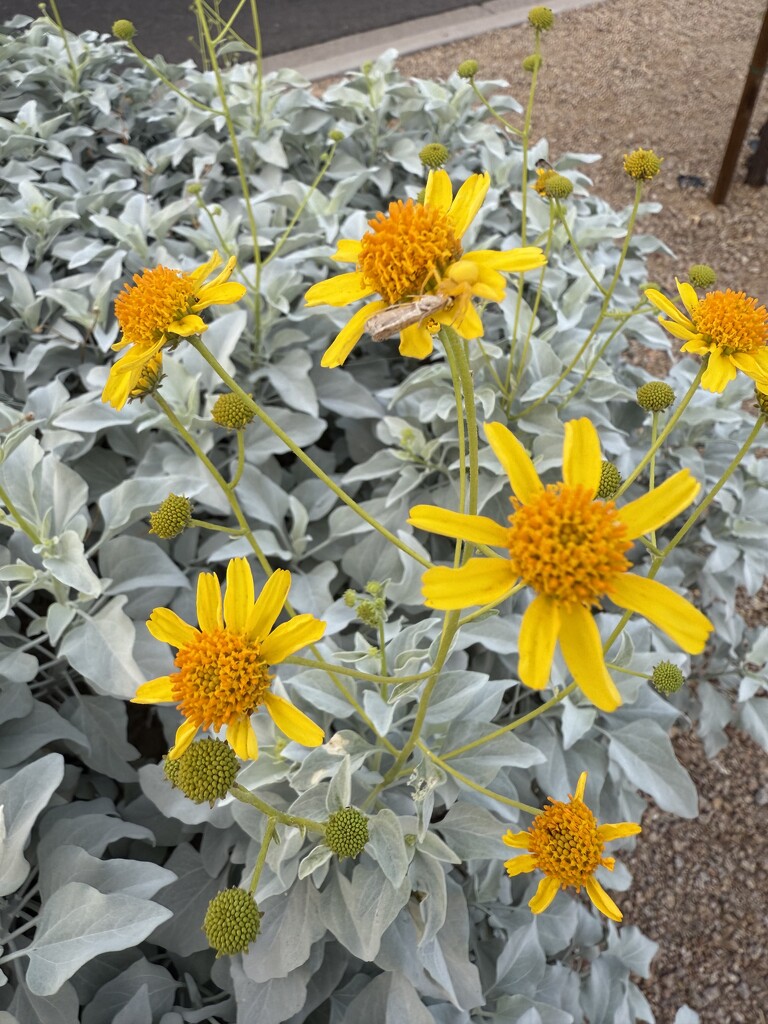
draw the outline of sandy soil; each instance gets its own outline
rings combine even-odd
[[[713,207],[708,197],[718,171],[765,7],[765,0],[611,0],[560,16],[543,41],[543,64],[534,123],[536,135],[548,138],[552,160],[565,151],[602,153],[604,160],[585,169],[593,177],[596,192],[616,206],[629,204],[634,189],[622,170],[623,154],[641,145],[665,157],[662,174],[649,186],[647,198],[663,203],[663,211],[640,222],[639,229],[659,236],[675,251],[676,259],[655,256],[648,274],[668,290],[691,263],[708,262],[718,273],[718,287],[731,287],[768,302],[768,187],[756,189],[744,184],[746,145],[725,206]],[[768,889],[764,876],[768,855],[768,757],[747,737],[735,733],[729,747],[710,763],[691,734],[676,737],[677,752],[693,775],[701,797],[701,817],[694,821],[678,820],[651,807],[644,820],[644,834],[629,864],[634,876],[633,889],[621,899],[625,917],[661,944],[650,979],[641,984],[660,1024],[673,1024],[676,1009],[686,1003],[700,1014],[702,1024],[767,1024],[768,1015]],[[525,101],[529,80],[519,63],[532,48],[532,32],[527,25],[400,58],[401,72],[422,77],[443,77],[469,56],[480,61],[482,77],[507,79],[518,100]],[[752,137],[768,117],[768,78],[751,125]],[[704,179],[705,188],[680,188],[681,174]]]

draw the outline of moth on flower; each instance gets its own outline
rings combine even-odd
[[[410,200],[390,203],[387,213],[378,212],[361,240],[341,239],[333,258],[340,263],[354,263],[355,270],[312,285],[305,296],[307,306],[324,305],[345,306],[378,293],[379,297],[358,309],[325,352],[320,363],[327,368],[342,365],[365,331],[372,331],[376,341],[390,335],[383,332],[400,333],[400,354],[424,360],[433,351],[433,323],[450,325],[465,339],[480,338],[484,329],[473,299],[501,302],[506,294],[503,273],[522,272],[543,266],[547,260],[539,247],[526,247],[498,252],[491,250],[463,251],[461,240],[483,204],[491,182],[488,173],[471,174],[454,196],[450,179],[443,169],[432,169],[429,174],[423,203]]]

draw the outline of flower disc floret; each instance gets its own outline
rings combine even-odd
[[[409,199],[405,203],[398,201],[390,204],[388,214],[379,213],[368,222],[371,230],[362,237],[358,265],[367,286],[383,296],[389,305],[407,298],[417,297],[425,291],[431,277],[435,285],[449,264],[460,257],[462,250],[451,223],[442,211],[434,207],[416,203]]]
[[[435,169],[443,166],[449,158],[449,150],[443,144],[434,142],[426,145],[420,150],[419,157],[422,163],[427,167]]]
[[[613,498],[621,486],[623,480],[620,472],[614,463],[608,460],[602,460],[600,480],[595,497],[605,500]]]
[[[233,750],[226,742],[213,738],[205,738],[191,744],[180,758],[176,760],[166,759],[166,770],[168,765],[177,765],[178,769],[172,774],[165,772],[174,785],[178,788],[192,801],[199,804],[206,802],[212,807],[216,801],[225,798],[234,782],[239,769],[239,763]]]
[[[509,831],[502,837],[506,845],[528,852],[504,862],[507,873],[512,877],[538,869],[545,874],[528,906],[535,913],[540,913],[548,907],[559,889],[574,888],[578,893],[584,886],[589,897],[598,910],[613,920],[622,921],[622,913],[594,876],[600,866],[613,870],[616,859],[603,856],[604,845],[607,841],[637,834],[641,831],[640,826],[632,822],[598,825],[596,817],[583,800],[587,776],[585,772],[580,775],[575,794],[566,803],[549,797],[549,806],[537,815],[527,831],[515,833]]]
[[[458,65],[457,72],[460,77],[466,79],[472,79],[477,73],[479,66],[477,60],[471,58],[463,61]]]
[[[679,667],[668,661],[662,661],[653,667],[652,677],[652,681],[655,688],[658,692],[668,694],[677,692],[683,685],[685,680],[682,672]]]
[[[528,22],[538,31],[548,31],[554,26],[554,15],[552,10],[545,6],[537,6],[528,11]]]
[[[272,574],[255,600],[253,576],[245,558],[231,559],[227,569],[227,587],[223,605],[217,577],[210,572],[198,576],[197,601],[198,629],[184,622],[171,609],[155,608],[147,624],[152,636],[177,648],[175,674],[154,679],[139,687],[134,703],[176,703],[184,718],[169,756],[173,759],[182,757],[201,729],[226,727],[226,741],[241,759],[254,759],[259,755],[251,714],[264,706],[277,727],[290,739],[308,746],[317,746],[323,742],[324,732],[295,706],[272,692],[270,667],[323,636],[325,624],[306,613],[274,627],[290,588],[290,573],[280,569]]]
[[[651,381],[638,387],[636,393],[638,403],[644,410],[657,412],[664,411],[675,402],[675,393],[670,385],[662,381]]]
[[[328,847],[341,859],[348,857],[356,857],[361,853],[369,839],[369,831],[368,820],[365,814],[353,807],[347,807],[334,812],[329,818],[326,824],[325,840]]]
[[[759,391],[768,394],[768,311],[753,298],[732,290],[708,292],[704,298],[699,298],[694,288],[688,283],[677,281],[677,288],[685,309],[685,314],[657,289],[649,288],[645,293],[647,299],[661,311],[660,322],[671,334],[683,340],[682,351],[709,358],[701,380],[702,387],[706,390],[722,393],[729,382],[735,378],[739,370],[751,377]]]
[[[231,392],[219,395],[211,411],[212,418],[218,425],[231,430],[242,430],[253,420],[255,414],[252,409],[239,394]]]
[[[155,534],[162,539],[169,540],[181,534],[190,524],[192,516],[192,502],[188,497],[170,494],[155,511],[150,514],[150,532]]]
[[[304,297],[308,306],[322,305],[345,306],[367,298],[366,303],[354,313],[321,358],[324,368],[342,365],[375,316],[391,306],[411,305],[411,310],[398,311],[394,321],[398,324],[401,355],[423,359],[434,350],[433,335],[448,324],[464,339],[481,338],[484,328],[473,300],[501,302],[506,294],[504,272],[521,272],[542,266],[547,261],[540,247],[528,247],[504,251],[483,250],[463,251],[461,239],[480,209],[490,186],[490,176],[484,172],[469,176],[454,196],[450,179],[444,169],[430,169],[423,199],[392,202],[386,212],[379,212],[369,220],[369,229],[361,240],[340,239],[334,260],[355,265],[355,270],[313,284]],[[416,302],[426,295],[438,296],[437,305],[422,316]]]
[[[681,596],[653,579],[634,574],[626,553],[634,540],[653,533],[687,507],[699,491],[699,485],[685,468],[648,493],[620,508],[597,495],[603,473],[599,442],[594,426],[584,418],[565,423],[562,482],[544,485],[522,443],[501,423],[484,424],[486,436],[511,483],[513,512],[506,527],[485,516],[454,512],[423,504],[411,509],[410,525],[468,543],[504,549],[505,555],[469,558],[458,568],[436,566],[423,575],[423,592],[427,606],[445,611],[499,604],[523,583],[535,594],[523,616],[518,639],[518,676],[524,684],[539,691],[547,685],[557,644],[577,685],[600,710],[611,712],[621,704],[621,696],[606,666],[602,639],[592,613],[605,596],[622,609],[642,614],[690,654],[702,652],[713,625]]]
[[[624,156],[624,172],[635,181],[648,181],[652,179],[660,172],[663,159],[657,156],[653,150],[639,148]]]
[[[631,567],[624,554],[632,545],[626,525],[620,520],[614,502],[594,502],[594,493],[581,486],[574,487],[558,484],[548,486],[535,500],[525,504],[516,498],[511,499],[516,512],[510,517],[508,548],[514,573],[541,595],[555,599],[568,608],[577,603],[590,606],[599,605],[601,597],[611,592],[615,578]]]

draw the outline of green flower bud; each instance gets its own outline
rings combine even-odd
[[[181,534],[188,526],[192,517],[192,501],[187,497],[170,494],[161,504],[158,509],[150,514],[150,532],[165,540],[170,540]]]
[[[228,743],[215,738],[205,738],[191,744],[179,758],[172,760],[167,758],[164,767],[166,777],[191,800],[196,803],[208,802],[212,808],[216,801],[225,798],[234,782],[239,768],[238,758]],[[178,764],[177,768],[169,767]]]
[[[544,183],[544,192],[547,197],[562,200],[568,197],[572,192],[574,187],[572,182],[566,177],[556,172],[552,172],[546,176]]]
[[[471,79],[476,75],[479,68],[478,62],[474,59],[467,59],[460,63],[457,70],[459,77],[466,79]]]
[[[337,129],[332,129],[328,134],[329,139],[334,142],[338,143],[344,139],[344,134],[341,130]]]
[[[356,592],[352,589],[347,589],[344,594],[343,597],[344,602],[349,608],[353,608],[357,600],[357,596]]]
[[[595,496],[600,499],[607,500],[612,499],[620,487],[623,481],[620,473],[616,466],[609,460],[602,460],[600,482]]]
[[[542,57],[538,54],[530,54],[524,58],[522,62],[522,68],[527,72],[532,73],[541,67],[542,63]]]
[[[648,181],[655,177],[660,171],[663,158],[658,157],[653,150],[646,150],[639,148],[624,157],[624,171],[635,181]]]
[[[124,19],[117,19],[112,26],[112,34],[121,40],[129,42],[134,38],[136,31],[134,24],[130,20]]]
[[[637,388],[636,394],[638,403],[644,410],[658,412],[663,411],[670,407],[675,401],[675,394],[670,385],[661,381],[651,381]]]
[[[694,288],[701,289],[706,289],[711,287],[715,284],[716,278],[716,273],[709,265],[703,264],[696,264],[689,267],[689,281]]]
[[[262,915],[252,895],[239,887],[233,887],[218,893],[210,902],[204,919],[203,930],[210,946],[216,950],[216,958],[226,955],[232,956],[240,952],[246,952],[249,946],[258,937]]]
[[[414,201],[418,204],[424,204],[426,196],[426,191],[423,187],[417,194]]]
[[[359,856],[369,839],[368,819],[363,813],[353,807],[347,807],[333,813],[329,818],[326,824],[325,843],[340,859]]]
[[[668,694],[677,692],[683,685],[685,680],[682,671],[676,666],[668,661],[664,661],[656,665],[653,669],[652,681],[655,688],[658,692]]]
[[[553,26],[554,22],[554,14],[550,8],[543,6],[538,6],[531,9],[528,14],[528,21],[536,30],[541,32],[550,30]]]
[[[429,143],[422,148],[419,154],[419,158],[424,165],[432,169],[436,169],[441,167],[445,164],[449,157],[449,152],[447,148],[440,143]]]
[[[213,420],[219,425],[231,430],[241,430],[252,421],[255,414],[239,395],[234,393],[226,393],[218,396],[211,412]]]

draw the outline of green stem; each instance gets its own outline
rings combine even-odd
[[[295,828],[317,832],[321,834],[325,834],[325,824],[312,819],[291,815],[277,810],[236,781],[229,790],[230,794],[242,802],[251,805],[265,814],[273,821]]]
[[[558,409],[564,409],[586,382],[597,364],[609,346],[625,327],[629,319],[640,311],[647,304],[643,301],[635,306],[632,310],[622,314],[618,324],[611,330],[607,337],[598,348],[596,352],[588,363],[583,374],[571,390],[559,404]],[[565,374],[561,376],[555,386],[559,384],[573,367],[571,363]],[[606,312],[604,319],[609,316]]]
[[[554,200],[555,207],[557,216],[564,229],[570,244],[578,260],[599,291],[605,296],[607,293],[605,288],[595,276],[585,258],[571,231],[567,221],[567,217],[566,208],[561,204],[559,200]]]
[[[470,788],[502,804],[513,807],[535,816],[541,813],[541,808],[537,808],[501,795],[497,794],[475,782],[451,766],[447,762],[432,751],[420,741],[418,745],[425,755],[448,774]]]
[[[243,528],[238,527],[229,527],[210,523],[197,519],[193,518],[189,520],[188,525],[196,528],[222,532],[226,533],[232,536],[244,536]]]
[[[483,745],[518,728],[527,723],[554,707],[577,688],[575,680],[547,701],[528,713],[489,734],[443,754],[444,759],[454,758]]]
[[[473,377],[468,358],[466,344],[452,327],[445,325],[439,330],[444,345],[452,350],[459,377],[463,397],[464,413],[466,417],[469,466],[469,475],[468,514],[473,515],[477,514],[478,496],[479,456],[478,429]],[[466,511],[463,502],[459,510]]]
[[[72,81],[73,87],[77,88],[79,84],[80,70],[74,59],[60,13],[57,5],[56,0],[49,0],[54,15],[53,19],[60,32],[66,52],[72,75]]]
[[[248,407],[286,446],[290,451],[341,500],[373,528],[399,549],[426,568],[431,568],[431,562],[409,547],[368,513],[322,470],[290,437],[235,381],[225,370],[203,343],[197,335],[188,339],[189,343],[195,348],[228,387],[237,394]]]
[[[219,113],[214,108],[202,102],[195,99],[186,93],[172,82],[158,67],[141,52],[133,41],[126,40],[126,44],[130,49],[134,55],[147,70],[156,77],[169,89],[176,94],[186,102],[200,110],[213,114]]]
[[[706,361],[702,361],[697,374],[675,412],[639,464],[625,480],[615,495],[614,500],[622,495],[643,471],[653,458],[657,450],[661,447],[673,430],[698,388],[706,368]]]
[[[550,217],[545,249],[545,255],[547,262],[541,267],[538,284],[527,331],[518,363],[514,392],[509,390],[514,345],[510,353],[508,364],[508,371],[506,395],[506,407],[508,411],[513,396],[520,384],[525,368],[527,356],[542,295],[543,285],[552,245],[554,220],[552,211],[550,208]]]
[[[763,413],[758,419],[748,437],[734,458],[716,483],[706,496],[693,511],[684,524],[660,553],[660,561],[664,560],[671,551],[681,542],[693,525],[704,513],[743,459],[760,431],[766,422],[766,417]]]
[[[4,488],[0,485],[0,502],[5,505],[11,515],[19,527],[28,537],[34,544],[41,544],[42,540],[34,529],[24,518],[16,508]]]
[[[306,191],[284,231],[263,262],[264,267],[277,256],[288,239],[311,197],[316,190],[329,168],[336,150],[338,143],[332,141],[329,152],[325,156],[321,168]]]
[[[276,826],[276,821],[274,816],[270,816],[267,822],[259,853],[254,869],[248,891],[250,895],[254,894],[264,866],[275,830]]]
[[[380,684],[393,683],[397,685],[413,683],[425,680],[431,675],[432,669],[417,674],[398,676],[372,674],[328,663],[322,660],[315,660],[307,659],[296,656],[291,656],[284,659],[283,663],[304,667],[336,672],[361,681]]]

